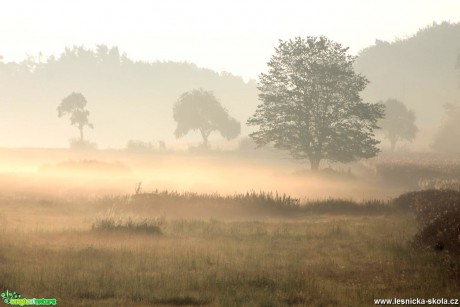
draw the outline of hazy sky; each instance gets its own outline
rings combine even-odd
[[[363,48],[374,43],[375,39],[392,40],[413,34],[420,28],[432,23],[444,21],[460,22],[460,0],[324,0],[320,1],[294,0],[271,1],[267,0],[230,0],[226,1],[208,0],[179,0],[157,1],[150,0],[112,1],[91,0],[69,1],[56,0],[26,1],[3,1],[0,10],[0,53],[6,61],[19,61],[25,58],[26,54],[37,55],[40,50],[46,55],[60,54],[65,46],[80,45],[93,48],[98,44],[116,45],[131,58],[150,61],[159,60],[187,61],[219,71],[225,70],[248,79],[257,77],[259,73],[266,70],[266,63],[272,54],[279,38],[286,39],[296,36],[325,35],[349,47],[352,53],[356,53]]]

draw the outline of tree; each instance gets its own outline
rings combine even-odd
[[[447,117],[445,121],[441,126],[435,137],[431,146],[435,150],[440,152],[453,153],[460,153],[460,105],[456,102],[454,103],[448,103],[444,104],[444,108],[446,112]]]
[[[415,124],[415,115],[412,110],[408,110],[404,103],[395,99],[389,99],[382,104],[385,106],[385,118],[381,119],[378,124],[381,127],[385,137],[390,141],[391,145],[391,150],[394,151],[397,141],[402,140],[413,141],[418,130]]]
[[[199,89],[183,93],[173,106],[173,118],[178,123],[174,133],[177,138],[184,136],[190,131],[199,130],[203,139],[203,147],[208,147],[208,137],[212,131],[219,131],[222,136],[228,140],[236,138],[240,133],[241,127],[238,121],[230,117],[227,111],[216,98],[212,91],[206,91],[202,89]]]
[[[263,102],[258,106],[254,115],[248,119],[248,125],[258,126],[259,130],[250,134],[259,147],[272,142],[276,148],[289,151],[294,158],[309,160],[312,170],[318,170],[321,160],[349,162],[362,158],[374,157],[379,151],[376,146],[379,142],[374,138],[374,129],[378,128],[376,124],[379,118],[383,117],[383,105],[364,103],[359,95],[369,81],[363,76],[355,73],[353,69],[354,57],[347,55],[348,48],[344,48],[339,44],[322,36],[303,39],[299,37],[286,41],[281,40],[268,64],[268,73],[262,73],[259,78],[259,99]]]
[[[70,119],[71,125],[77,126],[80,132],[80,141],[83,142],[83,128],[86,126],[93,128],[93,125],[88,121],[89,111],[85,109],[87,102],[84,96],[80,93],[73,92],[68,96],[63,99],[57,109],[59,118],[70,114]]]

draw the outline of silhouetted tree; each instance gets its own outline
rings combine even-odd
[[[443,106],[446,112],[447,118],[443,124],[435,137],[433,142],[431,146],[434,150],[442,152],[456,153],[460,153],[460,105],[457,103],[448,103]]]
[[[228,140],[235,138],[240,134],[241,127],[238,121],[230,117],[227,111],[216,98],[212,91],[206,91],[202,89],[199,89],[183,93],[173,106],[173,118],[178,123],[174,133],[177,138],[182,137],[192,130],[199,130],[203,139],[203,146],[207,148],[208,142],[208,137],[212,131],[219,131],[222,136]]]
[[[80,132],[80,141],[83,141],[83,128],[86,126],[93,128],[93,125],[88,121],[89,111],[85,109],[87,102],[85,98],[81,93],[77,93],[73,92],[73,93],[63,99],[61,103],[57,109],[59,117],[70,115],[71,125],[77,126]]]
[[[460,23],[443,22],[439,24],[434,23],[421,29],[412,35],[408,35],[404,38],[386,42],[379,42],[360,51],[354,65],[355,71],[366,76],[371,82],[362,94],[362,98],[366,101],[376,101],[393,97],[399,98],[409,107],[414,110],[418,122],[423,123],[418,126],[420,133],[416,136],[423,142],[432,141],[427,138],[432,132],[439,127],[439,123],[443,120],[442,106],[443,102],[457,100],[459,93],[456,87],[457,73],[453,68],[457,55],[460,50]]]
[[[348,162],[363,158],[374,157],[379,151],[376,146],[379,142],[374,138],[374,129],[379,118],[383,117],[383,105],[364,103],[359,95],[368,82],[365,77],[354,72],[353,67],[354,57],[347,55],[348,48],[343,48],[340,44],[321,36],[304,39],[297,37],[291,40],[280,42],[268,64],[269,70],[267,74],[261,73],[258,87],[260,91],[259,99],[263,102],[258,107],[255,113],[248,121],[248,125],[258,126],[259,130],[250,135],[259,146],[272,142],[276,148],[288,150],[294,158],[310,160],[312,170],[318,170],[321,160]]]
[[[394,151],[397,141],[402,140],[413,141],[418,130],[415,124],[415,115],[412,110],[408,110],[404,103],[395,99],[389,99],[382,104],[385,106],[385,117],[378,122],[379,126],[381,127],[385,137],[390,141],[391,146],[391,150]]]

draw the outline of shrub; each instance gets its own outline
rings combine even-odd
[[[450,190],[425,190],[427,191],[414,192],[403,194],[396,200],[401,203],[406,200],[406,206],[414,210],[420,226],[419,230],[414,239],[414,245],[417,247],[433,249],[439,251],[445,251],[446,256],[443,260],[447,262],[450,271],[454,274],[456,279],[460,279],[460,191]]]
[[[460,192],[452,190],[427,190],[418,193],[413,206],[416,214],[416,217],[421,226],[421,230],[416,237],[416,242],[430,246],[435,246],[439,249],[445,249],[450,252],[460,256],[460,243],[459,239],[460,233]]]
[[[417,192],[411,192],[405,193],[392,200],[394,206],[406,210],[413,209],[414,206],[416,202],[416,198],[417,198],[420,192],[416,191]]]

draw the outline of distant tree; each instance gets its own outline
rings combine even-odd
[[[208,137],[212,131],[219,131],[222,136],[228,140],[235,138],[240,134],[241,127],[238,121],[230,117],[227,111],[216,98],[212,91],[206,91],[202,89],[198,89],[183,93],[173,106],[173,118],[178,123],[174,133],[177,138],[184,136],[190,131],[199,130],[203,139],[203,146],[208,147]]]
[[[73,92],[68,96],[63,99],[57,109],[59,118],[68,115],[70,116],[71,125],[77,126],[80,132],[80,141],[84,141],[83,134],[83,128],[86,126],[93,128],[93,125],[88,121],[89,111],[85,109],[87,102],[84,96],[80,93]]]
[[[379,125],[383,131],[384,135],[390,142],[392,151],[395,151],[396,143],[401,140],[413,141],[418,130],[415,124],[415,115],[412,110],[408,110],[405,104],[395,99],[389,99],[382,104],[385,106],[385,117],[379,121]]]
[[[434,150],[441,152],[456,153],[460,153],[460,105],[457,103],[447,103],[443,106],[446,112],[447,118],[436,135],[433,142],[431,146]]]
[[[445,103],[443,106],[447,116],[447,118],[443,124],[435,137],[433,142],[431,146],[434,150],[442,152],[456,153],[460,153],[460,105],[457,100],[453,103]],[[457,61],[455,67],[458,72],[459,82],[460,80],[460,52],[457,57]],[[460,88],[460,82],[459,84],[459,90]]]
[[[374,138],[377,120],[383,116],[383,105],[364,103],[359,94],[365,87],[368,82],[364,76],[355,73],[353,69],[354,57],[347,55],[348,48],[344,48],[339,44],[322,36],[302,38],[298,37],[292,40],[280,41],[275,54],[268,63],[269,70],[267,74],[261,73],[258,87],[260,91],[259,98],[262,102],[258,107],[255,113],[248,121],[248,125],[258,126],[259,130],[250,135],[257,144],[261,146],[272,142],[276,148],[289,151],[295,159],[309,159],[312,170],[318,170],[321,160],[348,162],[363,158],[374,157],[379,151],[376,146],[379,142]]]

